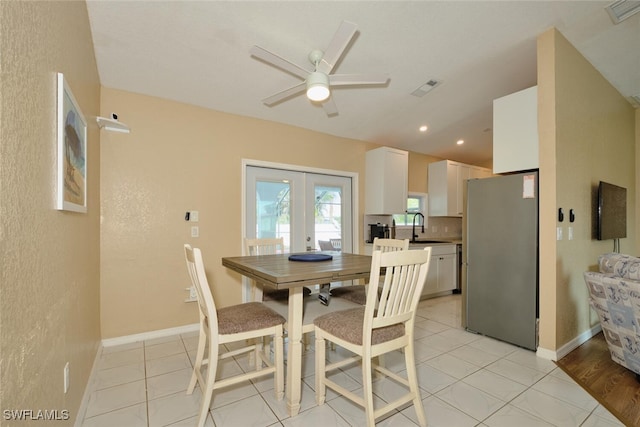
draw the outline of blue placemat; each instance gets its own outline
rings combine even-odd
[[[314,253],[303,253],[301,254],[292,254],[287,258],[292,261],[313,262],[324,261],[332,260],[333,256],[328,254]]]

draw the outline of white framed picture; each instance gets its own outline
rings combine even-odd
[[[87,123],[62,73],[57,73],[57,141],[58,147],[57,209],[86,213],[87,209]]]

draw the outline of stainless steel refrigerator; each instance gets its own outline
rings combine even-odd
[[[535,171],[468,181],[466,204],[466,329],[532,350],[537,349],[538,289],[538,173]]]

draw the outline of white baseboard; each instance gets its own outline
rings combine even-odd
[[[561,359],[575,349],[601,331],[601,325],[597,323],[597,325],[579,335],[555,351],[538,347],[536,354],[539,357],[550,360],[557,361]]]
[[[102,339],[102,347],[108,347],[132,343],[147,340],[175,335],[185,333],[193,332],[199,330],[199,323],[195,323],[187,325],[160,330],[151,331],[137,334],[106,339]]]

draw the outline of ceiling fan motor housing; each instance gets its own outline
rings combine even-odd
[[[317,67],[318,64],[322,59],[324,55],[324,52],[320,50],[316,49],[310,52],[308,56],[309,61],[315,66],[313,67]]]
[[[322,101],[328,98],[330,93],[329,88],[329,79],[327,75],[321,72],[313,71],[315,72],[310,73],[306,80],[307,92],[307,96],[310,100],[315,101]]]

